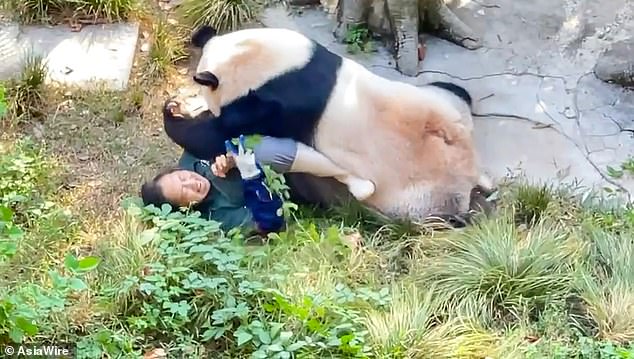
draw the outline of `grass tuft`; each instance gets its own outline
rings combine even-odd
[[[115,22],[128,19],[133,12],[137,9],[138,4],[138,0],[5,0],[3,8],[13,15],[14,19],[21,23],[28,24],[41,23],[50,24],[69,23],[73,24],[77,21],[84,23],[88,23],[103,20],[107,22]]]
[[[144,73],[146,80],[153,81],[163,79],[169,75],[179,61],[186,59],[188,55],[185,45],[185,41],[186,37],[181,28],[171,24],[162,17],[152,24],[152,31],[149,51],[146,66]]]
[[[8,81],[6,93],[8,111],[6,118],[10,125],[22,123],[43,117],[46,109],[45,90],[45,81],[47,73],[47,66],[41,57],[34,55],[30,55],[26,57],[23,69],[19,76]]]
[[[208,25],[213,27],[221,33],[234,31],[239,29],[245,25],[251,23],[256,17],[263,5],[260,1],[254,0],[184,0],[176,10],[177,15],[182,19],[183,23],[193,28],[197,28],[203,25]]]
[[[634,242],[630,233],[619,235],[596,229],[590,231],[589,239],[594,246],[593,253],[576,282],[581,296],[585,303],[587,314],[594,322],[600,338],[623,343],[634,342]]]
[[[416,285],[404,284],[393,288],[391,307],[387,310],[369,310],[365,316],[365,323],[368,330],[370,342],[377,357],[386,358],[459,358],[482,357],[494,350],[497,339],[494,334],[484,332],[465,322],[461,322],[455,319],[445,322],[440,321],[439,315],[442,311],[442,302],[438,297],[433,287],[421,292]]]
[[[529,229],[522,229],[515,226],[512,216],[503,216],[478,223],[462,232],[439,240],[445,247],[446,253],[430,258],[421,275],[421,281],[437,283],[438,288],[436,293],[450,301],[463,301],[467,299],[496,315],[506,315],[522,309],[533,311],[554,297],[565,297],[569,294],[572,275],[572,266],[580,248],[571,240],[567,240],[565,231],[546,221],[540,221]]]

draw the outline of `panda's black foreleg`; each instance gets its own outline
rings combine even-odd
[[[280,118],[283,114],[283,107],[278,101],[272,100],[264,100],[254,92],[250,92],[248,95],[227,106],[222,108],[221,115],[218,119],[221,123],[226,133],[232,137],[237,137],[241,135],[261,135],[270,136],[274,135],[274,131],[270,130],[271,123],[276,123],[275,119]]]

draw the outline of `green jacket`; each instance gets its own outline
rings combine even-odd
[[[226,178],[217,177],[211,172],[210,163],[205,164],[191,154],[184,152],[179,161],[179,167],[188,170],[196,172],[205,177],[211,182],[210,194],[200,203],[196,207],[203,217],[220,223],[222,230],[227,231],[235,227],[240,227],[244,230],[248,231],[256,229],[251,213],[245,205],[245,201],[243,191],[243,187],[239,171],[235,169],[230,170]]]

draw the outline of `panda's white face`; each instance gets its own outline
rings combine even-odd
[[[198,82],[202,85],[201,93],[210,111],[216,116],[221,115],[221,107],[247,94],[249,90],[259,88],[268,81],[288,71],[302,67],[309,61],[312,53],[312,42],[302,34],[291,30],[270,28],[258,28],[241,30],[213,37],[205,45],[202,50],[202,54],[197,67],[197,75],[207,73],[217,79],[217,87]]]

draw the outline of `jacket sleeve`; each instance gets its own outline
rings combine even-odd
[[[282,201],[279,196],[270,192],[266,187],[264,180],[264,174],[263,171],[256,177],[251,179],[242,179],[243,185],[245,204],[250,211],[258,229],[264,232],[275,232],[281,230],[285,223],[283,215],[279,213],[282,207]]]

